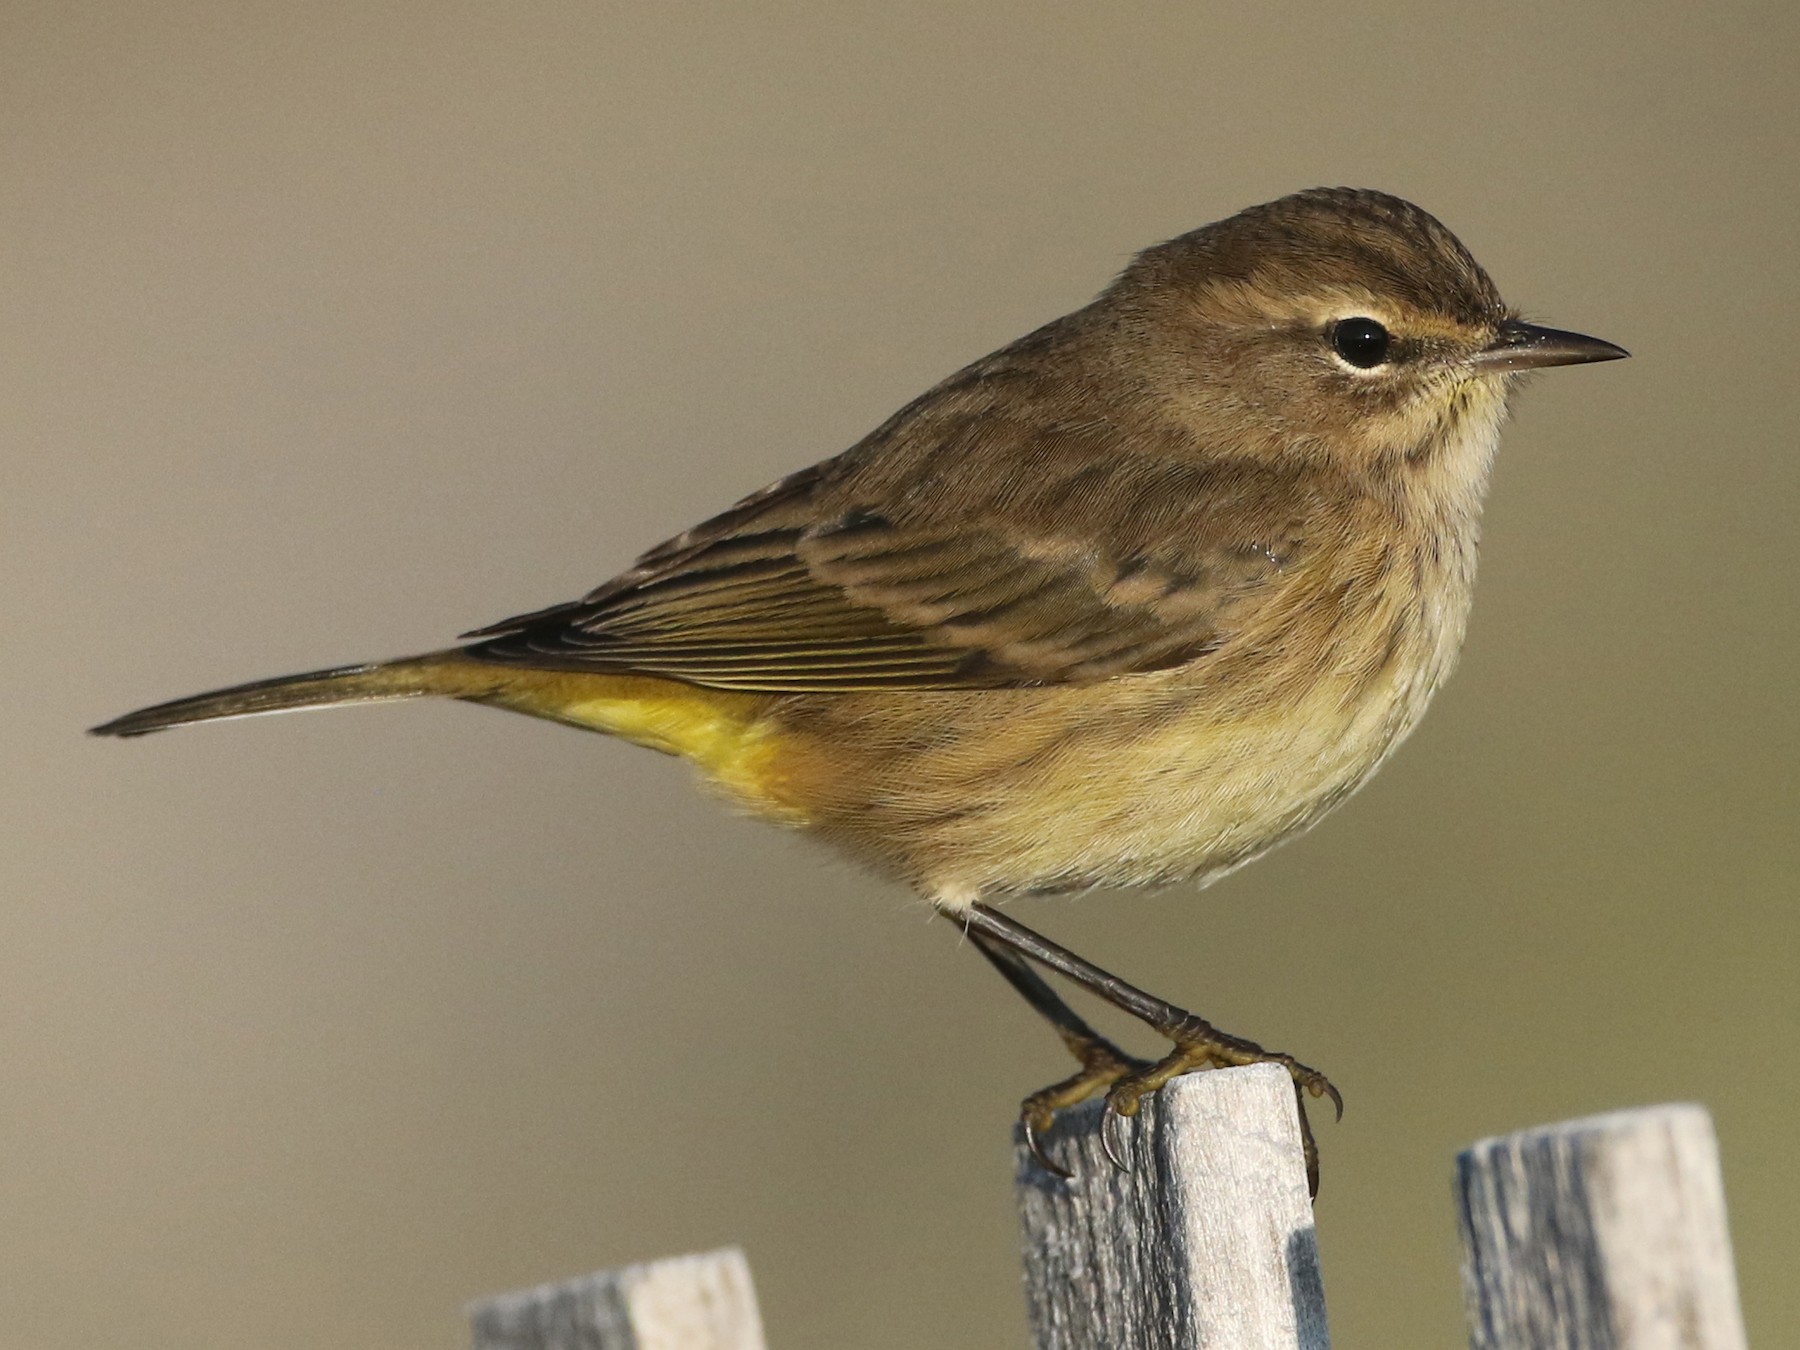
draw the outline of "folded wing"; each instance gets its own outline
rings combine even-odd
[[[479,630],[471,654],[501,663],[662,676],[716,688],[774,692],[990,688],[1092,681],[1183,664],[1206,655],[1278,589],[1298,542],[1291,530],[1274,530],[1257,539],[1210,537],[1202,510],[1186,535],[1160,531],[1162,547],[1135,549],[1129,528],[1106,529],[1106,521],[1169,516],[1168,482],[1139,481],[1158,500],[1133,503],[1103,490],[1087,512],[1072,504],[1081,532],[1023,524],[1034,512],[980,512],[956,522],[843,503],[845,492],[816,469],[793,476],[643,557],[634,568],[581,600]]]

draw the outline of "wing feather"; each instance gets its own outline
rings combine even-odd
[[[806,530],[768,531],[670,550],[627,584],[610,583],[588,599],[490,628],[474,653],[497,661],[652,674],[723,688],[786,692],[891,688],[979,688],[1094,680],[1191,661],[1212,648],[1244,608],[1281,576],[1283,560],[1265,547],[1243,544],[1156,566],[1084,545],[1033,535],[991,522],[953,531],[902,526],[866,513]]]
[[[714,687],[775,692],[987,688],[1094,681],[1196,661],[1239,630],[1286,585],[1290,565],[1305,552],[1319,497],[1301,475],[1199,449],[1145,423],[1128,449],[1097,385],[1056,378],[1045,353],[1069,335],[1053,325],[945,381],[844,455],[789,476],[643,555],[634,566],[581,599],[476,631],[470,654],[497,662],[656,675]]]

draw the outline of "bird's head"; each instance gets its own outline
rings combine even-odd
[[[1516,374],[1536,368],[1618,359],[1628,354],[1610,342],[1527,323],[1505,304],[1490,278],[1456,237],[1429,213],[1399,198],[1366,189],[1314,189],[1266,203],[1144,251],[1107,294],[1122,325],[1147,340],[1130,344],[1150,363],[1151,385],[1214,450],[1327,464],[1346,471],[1456,479],[1479,489]]]

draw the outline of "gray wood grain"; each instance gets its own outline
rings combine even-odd
[[[1271,1064],[1193,1074],[1176,1080],[1147,1102],[1137,1120],[1126,1122],[1132,1169],[1119,1173],[1100,1151],[1098,1102],[1067,1112],[1049,1137],[1047,1152],[1074,1176],[1067,1182],[1044,1171],[1017,1140],[1016,1183],[1023,1225],[1028,1309],[1038,1350],[1328,1350],[1329,1342],[1316,1239],[1307,1190],[1294,1091],[1287,1072]]]
[[[1474,1350],[1742,1350],[1745,1346],[1714,1133],[1709,1115],[1698,1106],[1676,1105],[1616,1113],[1481,1141],[1460,1156],[1457,1185],[1465,1256],[1464,1284]]]
[[[720,1250],[601,1272],[482,1300],[469,1306],[474,1350],[766,1350],[748,1263],[738,1248]]]

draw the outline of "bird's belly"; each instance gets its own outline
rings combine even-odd
[[[1124,755],[1076,753],[1044,774],[1032,801],[993,818],[1001,853],[1008,839],[1027,841],[983,887],[1110,884],[1155,884],[1191,878],[1211,880],[1311,824],[1367,779],[1396,737],[1388,703],[1374,699],[1348,710],[1329,697],[1263,721],[1218,724],[1202,714],[1148,730]]]
[[[991,691],[977,696],[911,695],[904,718],[893,695],[867,724],[841,705],[833,715],[798,718],[787,759],[813,827],[863,859],[899,873],[930,894],[956,895],[1212,879],[1308,826],[1362,783],[1416,720],[1425,700],[1403,671],[1351,688],[1325,682],[1298,701],[1225,715],[1211,701],[1174,697],[1152,676],[1078,690]]]

